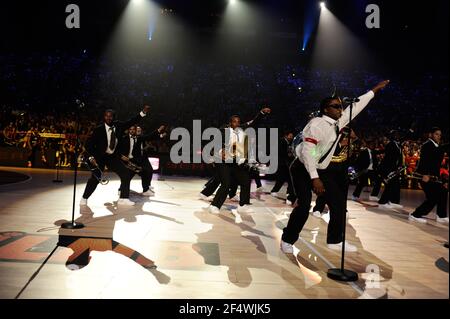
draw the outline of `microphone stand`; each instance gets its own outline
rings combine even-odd
[[[73,161],[75,166],[74,169],[74,179],[73,181],[74,185],[73,190],[72,213],[72,218],[70,222],[63,223],[60,228],[69,229],[76,229],[85,228],[84,224],[77,222],[76,223],[74,219],[75,213],[75,209],[76,187],[77,183],[78,163],[78,150],[80,145],[79,140],[79,123],[80,121],[79,116],[79,112],[80,108],[84,106],[84,103],[77,101],[78,107],[77,106],[76,119],[76,125],[75,129],[76,141],[74,159]]]
[[[56,176],[54,180],[53,179],[53,183],[62,183],[62,181],[63,180],[59,179],[59,174],[60,158],[60,152],[58,151],[56,151],[55,155],[57,154],[56,158],[56,162],[55,166],[56,170]]]
[[[333,268],[328,270],[327,275],[330,279],[341,281],[349,282],[353,282],[358,280],[358,274],[355,272],[344,268],[345,260],[345,247],[346,229],[347,221],[346,217],[347,215],[346,204],[343,208],[343,222],[344,228],[343,226],[342,242],[341,263],[340,268]],[[349,130],[348,146],[347,153],[347,168],[346,172],[348,172],[350,161],[351,139],[351,134],[352,130],[351,126],[353,105],[355,102],[355,100],[352,100],[349,106],[350,110],[349,117],[349,122],[348,126]],[[346,177],[348,180],[348,173]],[[348,187],[347,190],[348,193]]]

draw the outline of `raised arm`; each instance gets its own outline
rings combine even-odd
[[[358,97],[359,101],[354,104],[352,110],[352,119],[354,119],[368,104],[373,97],[381,90],[389,84],[390,80],[386,80],[379,83],[365,94]],[[350,107],[347,107],[343,112],[341,118],[338,120],[339,124],[339,128],[341,129],[346,126],[349,122],[350,114]]]
[[[134,125],[140,122],[140,120],[148,114],[150,110],[150,106],[146,105],[140,112],[139,114],[133,117],[126,121],[116,123],[119,125],[124,129],[126,129],[133,125]]]
[[[265,116],[271,113],[271,109],[267,107],[263,108],[262,108],[253,119],[249,121],[242,124],[241,127],[244,129],[248,127],[255,126],[260,119]]]

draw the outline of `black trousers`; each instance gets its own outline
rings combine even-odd
[[[321,196],[317,196],[315,203],[315,205],[313,209],[314,212],[317,211],[321,213],[322,213],[325,208],[326,202],[325,196],[323,195],[319,195]]]
[[[289,170],[289,166],[284,164],[280,164],[277,171],[275,184],[272,189],[271,192],[279,192],[281,188],[286,182],[288,183],[287,194],[287,199],[293,202],[295,201],[295,193],[293,189],[292,182]]]
[[[262,187],[262,184],[261,179],[259,175],[259,172],[255,172],[253,170],[250,174],[250,178],[253,179],[254,179],[257,189],[258,188]]]
[[[382,195],[378,203],[381,204],[385,204],[389,202],[396,203],[394,204],[399,204],[400,202],[400,189],[401,191],[400,179],[399,177],[395,177],[390,181],[386,184]]]
[[[240,206],[250,204],[250,175],[248,170],[238,166],[237,164],[227,163],[221,163],[217,165],[217,171],[218,177],[220,181],[220,186],[213,200],[212,205],[217,207],[220,209],[225,201],[231,187],[233,179],[237,182],[241,189],[240,196]]]
[[[422,188],[426,195],[426,199],[420,206],[416,208],[412,215],[419,218],[426,215],[432,211],[435,206],[437,206],[437,215],[441,218],[447,217],[447,208],[448,194],[448,190],[443,187],[442,184],[429,182],[428,183],[420,182]]]
[[[99,168],[104,171],[106,165],[109,170],[115,172],[119,177],[121,181],[121,193],[120,198],[129,198],[130,182],[130,175],[129,171],[118,157],[119,156],[112,154],[114,155],[106,155],[102,158],[97,161]],[[90,197],[97,187],[99,183],[98,179],[100,172],[95,171],[97,172],[93,172],[87,183],[83,196],[86,199]],[[97,178],[93,175],[96,174]]]
[[[208,197],[212,195],[217,189],[220,185],[220,179],[217,167],[215,166],[214,165],[213,172],[213,176],[209,179],[205,185],[204,189],[200,192],[204,195]],[[232,179],[230,186],[229,193],[229,198],[232,198],[236,196],[238,184]]]
[[[327,244],[333,244],[342,242],[342,233],[345,226],[345,222],[342,215],[345,214],[348,186],[346,175],[342,173],[341,169],[331,170],[319,170],[319,176],[323,183],[325,188],[324,198],[330,209],[330,219],[327,232]],[[292,211],[287,225],[283,230],[282,240],[293,245],[298,239],[300,233],[308,219],[312,196],[312,184],[311,179],[303,164],[297,158],[291,166],[290,170],[292,177],[294,190],[297,198],[298,204]]]
[[[371,194],[371,196],[378,196],[381,184],[378,177],[376,172],[374,170],[370,170],[360,176],[359,176],[357,184],[353,193],[353,197],[354,196],[359,198],[363,188],[369,185],[368,180],[369,182],[369,178],[373,186]]]
[[[145,157],[141,159],[132,159],[131,161],[137,165],[142,167],[142,171],[139,173],[137,173],[141,178],[142,187],[144,192],[148,191],[150,187],[154,171],[147,157]],[[131,171],[130,181],[133,178],[136,173],[133,171]]]

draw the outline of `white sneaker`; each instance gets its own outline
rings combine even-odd
[[[81,206],[87,206],[87,199],[86,199],[82,197],[79,204]]]
[[[389,203],[385,203],[387,204],[380,204],[378,207],[382,209],[386,209],[391,210],[395,208]]]
[[[243,205],[245,206],[240,206],[237,208],[237,212],[242,213],[250,213],[254,212],[252,208],[251,209],[251,205]]]
[[[256,192],[260,193],[264,193],[265,191],[265,190],[262,186],[258,188],[257,187]]]
[[[218,214],[220,213],[220,209],[218,207],[211,205],[210,205],[208,209],[208,211],[212,214]]]
[[[359,201],[360,200],[359,197],[356,197],[352,195],[351,198],[353,201]]]
[[[286,202],[286,205],[292,206],[293,202],[292,204],[292,201],[288,200],[286,200],[285,204]]]
[[[276,197],[278,197],[278,193],[276,192],[271,192],[270,195]]]
[[[394,208],[402,209],[405,207],[402,205],[390,202],[388,203]]]
[[[236,194],[233,198],[229,199],[234,202],[239,202],[240,201],[240,197],[238,193],[237,196]]]
[[[419,223],[426,224],[427,222],[428,221],[424,218],[420,218],[422,217],[418,218],[416,217],[411,214],[408,219],[411,221],[417,222]]]
[[[441,218],[437,216],[436,218],[436,222],[441,223],[447,223],[447,224],[449,223],[449,219],[448,217],[442,218]]]
[[[372,201],[377,201],[378,202],[379,201],[379,197],[375,196],[369,196],[369,200]]]
[[[323,217],[322,216],[321,212],[317,211],[313,211],[312,214],[312,216],[319,218]]]
[[[141,195],[144,196],[154,196],[154,192],[150,189],[145,192],[142,192]]]
[[[135,204],[136,203],[132,201],[127,198],[120,198],[117,202],[118,205],[123,206],[134,206]]]
[[[202,193],[200,191],[198,199],[200,200],[209,201],[210,201],[210,198]]]
[[[345,251],[348,252],[355,252],[357,251],[357,247],[353,245],[346,241],[345,244]],[[335,244],[327,244],[328,248],[332,250],[342,250],[342,241],[341,243]]]
[[[285,253],[289,254],[293,254],[293,245],[285,242],[283,241],[281,241],[280,245],[280,249]]]

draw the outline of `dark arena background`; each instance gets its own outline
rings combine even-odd
[[[256,317],[275,318],[282,307],[280,299],[448,299],[449,295],[448,258],[448,190],[449,94],[448,61],[449,1],[314,0],[296,1],[278,0],[85,0],[1,1],[0,22],[0,299],[72,298],[81,299],[177,299],[170,311],[181,318],[195,314],[207,318],[207,305],[214,305],[217,317],[251,316],[245,305],[259,305]],[[364,102],[363,94],[371,90],[376,95],[351,123],[350,152],[340,151],[345,156],[343,186],[336,190],[348,195],[346,200],[324,181],[326,203],[319,207],[315,179],[305,178],[312,196],[310,215],[295,244],[285,242],[288,221],[293,224],[305,204],[305,191],[300,194],[292,160],[305,169],[307,157],[327,152],[319,146],[329,138],[329,146],[348,150],[335,135],[325,135],[325,128],[304,129],[334,112],[346,112]],[[243,124],[258,115],[257,128],[276,131],[275,142],[258,132],[257,166],[195,161],[209,140],[195,141],[194,120],[201,120],[201,129],[226,127],[237,114]],[[115,119],[124,121],[137,115],[144,135],[151,132],[152,138],[133,141],[132,121],[125,128],[116,123],[112,134],[104,117],[113,108]],[[189,154],[179,163],[171,153],[180,138],[174,133],[182,127],[188,136]],[[270,175],[263,164],[262,148],[275,153],[279,169]],[[345,247],[330,242],[330,233],[343,230]],[[332,96],[328,103],[342,103],[340,111],[327,104],[319,115],[323,99]],[[135,151],[137,141],[143,142],[138,162]],[[342,270],[337,279],[329,270],[334,268]],[[303,145],[318,148],[301,154]],[[225,305],[233,303],[240,306],[240,312]],[[92,195],[88,188],[101,181]],[[337,132],[348,142],[344,128]],[[345,269],[357,277],[343,276]],[[137,174],[129,162],[141,168]],[[221,304],[205,299],[222,299]],[[389,153],[397,146],[398,155]]]

